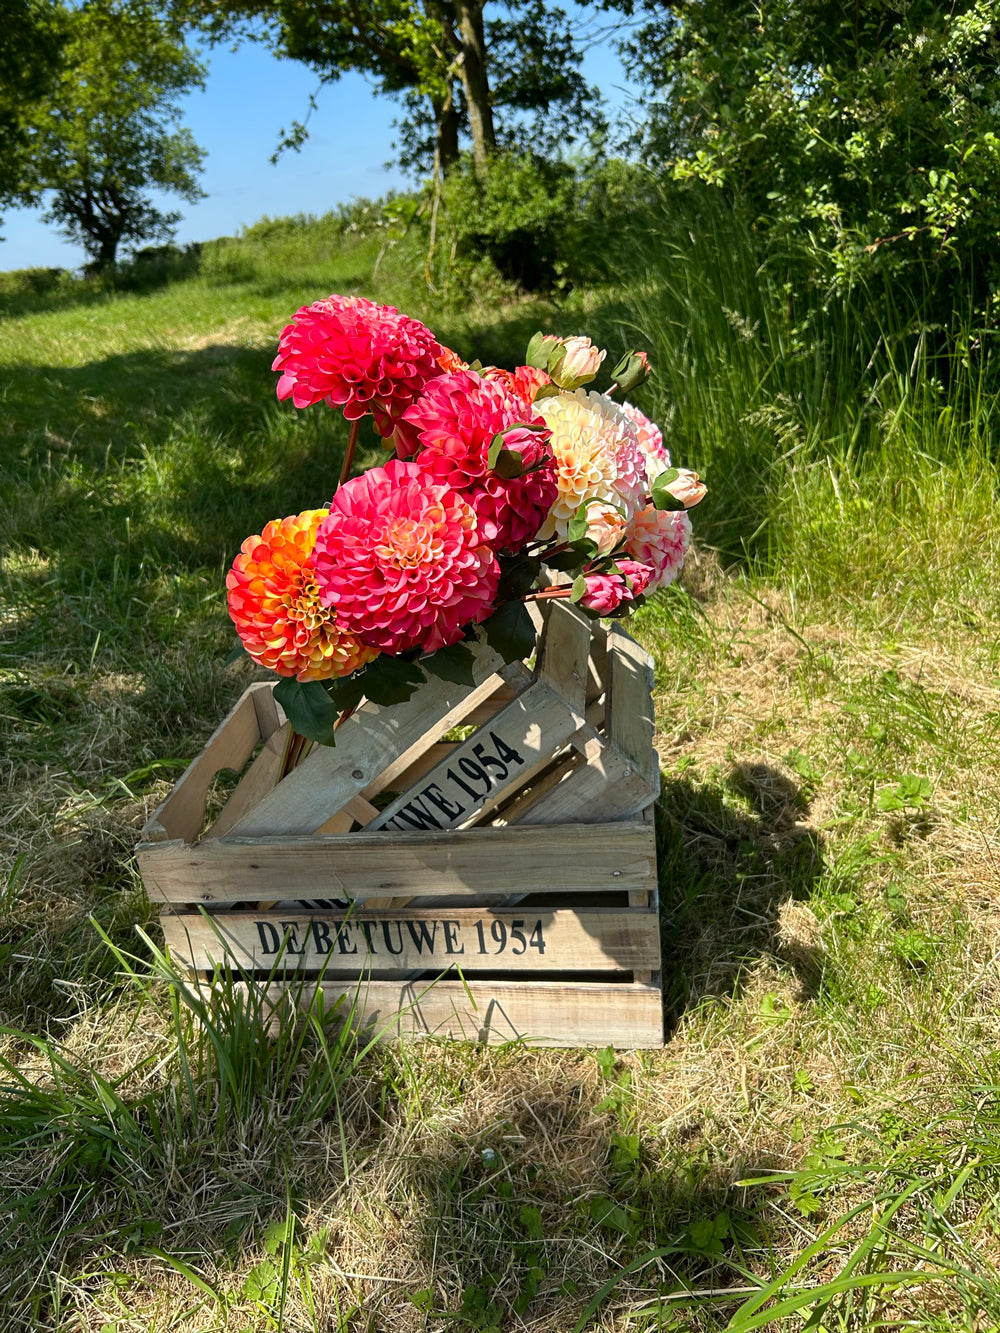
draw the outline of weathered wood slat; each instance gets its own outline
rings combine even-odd
[[[557,600],[548,603],[542,610],[546,628],[539,649],[538,676],[544,680],[582,717],[586,708],[592,635],[591,620],[569,602]]]
[[[387,768],[401,761],[411,747],[420,745],[428,735],[433,742],[456,710],[461,717],[463,708],[481,692],[484,699],[493,691],[492,678],[504,663],[484,642],[478,641],[471,646],[475,657],[474,674],[478,686],[472,688],[431,677],[408,701],[385,707],[366,702],[338,729],[336,747],[318,746],[235,828],[242,836],[266,836],[277,833],[311,834],[356,795],[366,790]]]
[[[299,996],[305,1005],[319,988],[329,1009],[342,996],[341,1008],[345,1018],[353,1017],[355,1026],[365,1025],[371,1034],[391,1036],[421,1034],[503,1044],[517,1039],[559,1046],[612,1046],[629,1049],[660,1047],[663,1043],[662,1001],[659,986],[514,981],[506,982],[469,980],[464,982],[350,982],[322,981],[317,988],[307,982]],[[276,1022],[287,1021],[288,989],[279,984],[267,988],[266,997],[276,1004]]]
[[[234,962],[245,969],[321,971],[326,979],[340,974],[373,975],[417,969],[436,972],[456,965],[465,975],[480,971],[539,972],[650,971],[659,966],[658,915],[626,908],[589,910],[515,909],[464,909],[451,906],[433,909],[323,911],[233,912],[211,916],[193,913],[163,915],[163,934],[175,960],[197,970],[211,970],[215,964]]]
[[[156,809],[143,829],[143,840],[151,842],[180,838],[192,842],[200,835],[208,790],[215,776],[224,769],[241,772],[261,739],[255,697],[259,692],[271,692],[270,684],[261,683],[249,686],[227,716],[212,734],[201,753],[187,768],[170,793]]]
[[[654,796],[660,791],[659,760],[653,744],[655,721],[652,693],[654,682],[654,664],[650,654],[619,625],[612,625],[608,633],[607,691],[605,723],[610,742],[624,755],[633,769],[641,774]]]
[[[512,894],[536,887],[560,893],[650,888],[656,877],[653,830],[646,824],[625,821],[558,829],[522,826],[393,835],[377,839],[367,831],[327,838],[290,836],[265,839],[217,838],[189,846],[181,841],[139,845],[136,853],[149,896],[161,901],[215,903],[295,898],[366,898],[377,896],[465,895],[482,892]]]
[[[292,733],[290,724],[286,722],[267,737],[260,751],[215,821],[204,836],[208,838],[223,836],[271,790],[275,787],[282,776],[289,742]]]
[[[549,762],[556,751],[580,726],[583,717],[546,683],[539,679],[421,778],[418,784],[397,798],[368,827],[368,831],[387,829],[403,832],[411,828],[452,828],[460,826],[501,802],[506,794],[524,785]]]

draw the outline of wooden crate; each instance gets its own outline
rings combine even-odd
[[[592,622],[564,601],[540,611],[536,661],[505,665],[482,641],[474,644],[474,686],[431,678],[408,702],[383,708],[367,702],[339,728],[336,747],[302,748],[265,683],[250,686],[148,822],[136,854],[149,896],[163,903],[162,925],[171,956],[204,978],[229,965],[278,998],[294,977],[297,995],[347,996],[363,1022],[403,1033],[425,1032],[499,1042],[521,1037],[551,1045],[659,1046],[663,1040],[656,861],[651,809],[660,778],[652,741],[651,660],[618,624]],[[206,817],[208,794],[223,769],[243,775],[220,811]]]

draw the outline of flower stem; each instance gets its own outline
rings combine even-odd
[[[337,489],[348,479],[352,467],[356,444],[360,427],[360,417],[351,423],[350,433],[340,474]]]

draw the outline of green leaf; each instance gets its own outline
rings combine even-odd
[[[542,347],[547,335],[538,330],[531,338],[528,343],[525,355],[525,364],[534,368],[545,369],[548,361],[548,351]]]
[[[632,1237],[635,1233],[635,1225],[633,1220],[626,1211],[617,1205],[613,1199],[603,1196],[597,1196],[590,1201],[590,1214],[592,1221],[596,1224]]]
[[[470,648],[465,643],[457,643],[450,646],[442,648],[420,660],[420,665],[425,671],[442,679],[460,684],[475,685],[474,669],[475,658]]]
[[[497,600],[501,602],[522,600],[524,596],[535,584],[541,568],[541,561],[538,557],[521,555],[509,557],[503,556],[499,560],[501,572]]]
[[[535,627],[523,601],[509,601],[500,607],[483,625],[487,642],[507,663],[525,658],[534,650],[536,641]]]
[[[560,572],[567,572],[578,569],[585,561],[586,557],[574,549],[560,552],[546,559],[546,564],[551,568]]]
[[[541,386],[536,392],[532,401],[537,402],[545,398],[554,397],[558,396],[562,391],[557,385],[549,383]]]
[[[328,692],[323,683],[318,681],[304,682],[288,677],[281,679],[274,689],[274,697],[284,710],[294,730],[299,734],[320,744],[331,746],[335,745],[334,728],[341,710]]]
[[[574,579],[570,595],[570,600],[575,603],[579,602],[586,594],[587,590],[586,578],[581,574]]]
[[[659,510],[672,511],[685,509],[683,502],[672,495],[666,488],[674,482],[679,475],[678,469],[671,468],[657,475],[652,484],[650,494],[655,508]]]
[[[427,677],[419,665],[399,657],[382,654],[371,662],[365,669],[364,691],[367,698],[378,705],[385,706],[407,701]]]
[[[503,479],[515,479],[523,475],[525,470],[523,458],[517,451],[501,448],[493,465],[493,469],[497,476]]]
[[[492,438],[487,455],[487,465],[490,470],[495,469],[497,462],[504,447],[504,437],[502,433],[497,433]]]

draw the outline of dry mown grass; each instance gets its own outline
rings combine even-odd
[[[223,1105],[211,1053],[201,1049],[202,1101],[193,1109],[177,1089],[176,1032],[160,986],[141,999],[117,983],[103,943],[85,925],[95,909],[126,948],[142,907],[128,867],[128,845],[169,780],[154,773],[139,796],[108,783],[157,747],[130,683],[96,676],[78,686],[83,711],[59,760],[11,743],[4,780],[10,797],[5,853],[17,870],[5,910],[7,1020],[22,1023],[26,1006],[69,1061],[106,1079],[139,1120],[85,1190],[78,1122],[0,1164],[0,1198],[38,1197],[65,1330],[270,1328],[275,1309],[267,1226],[296,1218],[284,1327],[328,1329],[524,1328],[565,1333],[603,1282],[655,1245],[677,1250],[620,1281],[593,1327],[635,1327],[630,1313],[661,1291],[739,1287],[790,1260],[829,1217],[874,1193],[878,1170],[910,1143],[921,1166],[935,1144],[932,1173],[963,1165],[962,1135],[972,1135],[969,1087],[988,1078],[998,1032],[997,777],[991,765],[999,695],[974,633],[917,631],[889,645],[861,626],[794,622],[792,606],[773,590],[753,595],[716,572],[697,590],[706,619],[697,636],[671,632],[665,612],[651,612],[639,629],[660,658],[661,849],[668,1042],[662,1052],[597,1061],[592,1054],[417,1043],[373,1052],[346,1074],[327,1112],[307,1124],[295,1122],[294,1079],[281,1096],[266,1084],[229,1110],[224,1141],[212,1126]],[[986,1263],[997,1261],[997,1230],[980,1208],[989,1181],[954,1208],[949,1225]],[[43,1089],[57,1086],[43,1050],[8,1036],[6,1058]],[[927,776],[933,794],[916,808],[880,811],[877,798],[909,773]],[[18,1327],[56,1327],[48,1293],[32,1326],[18,1274],[3,1268]],[[821,1282],[870,1224],[863,1216],[807,1274]],[[677,1327],[722,1327],[732,1309],[707,1299]],[[778,1170],[801,1173],[801,1186],[741,1187],[742,1178]],[[902,1316],[947,1300],[924,1289],[891,1297]],[[149,1143],[142,1134],[174,1106],[179,1140]],[[23,1251],[23,1230],[6,1234],[8,1263]],[[874,1163],[871,1174],[836,1175],[842,1163]],[[700,1224],[723,1218],[714,1248]],[[8,740],[38,738],[13,726]],[[919,1231],[916,1211],[898,1224]]]

